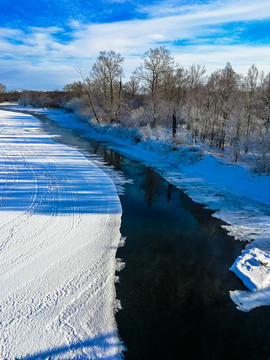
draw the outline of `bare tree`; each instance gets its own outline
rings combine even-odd
[[[77,70],[81,77],[83,84],[83,90],[85,95],[87,99],[91,110],[97,123],[100,124],[100,120],[96,111],[95,105],[93,99],[93,94],[92,85],[91,81],[89,77],[85,78],[80,68],[77,69]]]
[[[84,92],[85,91],[83,82],[79,81],[75,82],[69,84],[66,84],[63,89],[63,91],[71,93],[73,93],[75,97],[80,97]]]
[[[194,64],[188,68],[188,82],[189,88],[193,90],[197,89],[199,85],[203,84],[204,80],[204,78],[203,77],[206,72],[206,68],[203,66]]]
[[[171,72],[174,65],[174,61],[168,50],[163,46],[155,49],[150,49],[146,52],[142,58],[143,62],[135,71],[135,75],[142,83],[146,92],[146,93],[150,94],[151,99],[152,113],[152,125],[155,126],[157,122],[157,115],[158,99],[160,95],[160,89],[162,84],[166,78]]]
[[[119,119],[119,114],[121,109],[122,91],[123,85],[122,87],[123,70],[122,66],[124,59],[120,54],[118,54],[111,50],[112,51],[101,51],[95,63],[93,64],[92,69],[90,76],[96,93],[100,95],[98,97],[100,104],[99,104],[105,111],[105,116],[109,116],[111,122],[118,121]]]
[[[140,85],[138,80],[135,76],[131,76],[129,81],[126,83],[125,83],[124,87],[127,93],[133,98],[137,95],[138,95],[140,89]]]

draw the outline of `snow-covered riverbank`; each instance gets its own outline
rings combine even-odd
[[[190,164],[189,160],[190,156],[189,149],[181,153],[173,151],[168,154],[168,148],[161,143],[153,141],[146,144],[142,142],[135,143],[133,139],[128,137],[129,133],[118,131],[117,127],[102,129],[98,132],[87,124],[82,122],[72,113],[68,113],[63,110],[39,109],[15,106],[14,109],[33,111],[38,114],[45,114],[60,125],[68,128],[75,129],[83,136],[109,142],[109,146],[120,152],[156,168],[161,175],[173,184],[185,191],[194,201],[204,204],[210,209],[215,211],[214,216],[226,222],[225,229],[237,239],[247,241],[247,249],[257,248],[269,254],[270,248],[270,177],[253,175],[245,165],[226,162],[225,160],[206,152],[201,160]],[[246,310],[244,303],[248,300],[248,310],[258,306],[270,303],[269,295],[264,296],[264,290],[268,295],[268,288],[259,289],[263,294],[258,302],[256,298],[258,294],[256,290],[248,291],[231,291],[231,297],[241,310]],[[242,280],[241,269],[237,274]],[[257,265],[258,261],[254,260]]]
[[[210,209],[215,211],[214,216],[226,222],[224,226],[232,236],[240,240],[247,241],[246,249],[260,249],[266,253],[270,254],[270,177],[253,175],[245,165],[227,162],[210,153],[206,152],[200,161],[190,163],[190,159],[201,155],[190,152],[188,147],[182,151],[174,151],[168,152],[168,147],[164,143],[155,141],[135,142],[131,132],[120,129],[116,127],[92,128],[78,119],[74,114],[65,112],[64,110],[38,109],[27,107],[13,106],[14,109],[31,111],[37,114],[43,114],[60,125],[77,131],[84,137],[94,138],[101,141],[107,141],[110,146],[119,152],[152,166],[167,180],[187,193],[194,201],[204,204]],[[231,291],[231,298],[237,304],[239,309],[247,311],[257,306],[268,305],[270,301],[268,288],[261,288],[260,302],[256,299],[259,297],[257,291]],[[236,273],[242,280],[241,269]],[[258,258],[253,261],[259,266]],[[244,303],[248,302],[247,308]],[[264,274],[264,269],[260,269]]]
[[[12,359],[16,358],[25,359],[48,358],[56,356],[57,359],[101,358],[116,359],[121,357],[121,349],[117,335],[117,330],[113,312],[116,300],[114,287],[115,255],[120,238],[121,206],[113,182],[101,170],[75,150],[55,142],[51,138],[40,131],[39,121],[31,115],[0,111],[0,230],[0,249],[1,253],[0,280],[0,358]]]

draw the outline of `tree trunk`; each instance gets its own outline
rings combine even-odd
[[[94,104],[93,104],[90,92],[87,91],[87,96],[89,101],[90,107],[98,124],[100,124],[100,123],[99,119],[95,110]]]
[[[176,113],[174,108],[172,116],[172,135],[173,139],[175,139],[176,131]]]

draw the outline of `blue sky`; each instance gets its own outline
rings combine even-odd
[[[124,0],[105,0],[97,1],[75,0],[0,0],[0,81],[10,89],[35,89],[46,90],[61,89],[66,84],[80,79],[75,67],[80,67],[87,75],[100,50],[114,50],[121,53],[125,58],[124,68],[127,80],[140,61],[142,55],[150,48],[165,45],[172,53],[179,64],[187,66],[195,63],[205,65],[209,73],[224,66],[229,61],[237,72],[245,73],[252,64],[266,72],[270,72],[270,0],[214,0],[204,1],[198,0],[138,1]]]

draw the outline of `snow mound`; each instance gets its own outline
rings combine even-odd
[[[257,248],[253,248],[251,249],[243,251],[241,256],[238,257],[230,269],[232,271],[242,280],[244,284],[248,289],[252,291],[264,288],[270,285],[270,255],[261,250]]]
[[[242,291],[238,290],[229,292],[232,300],[233,300],[239,310],[248,311],[256,307],[266,305],[270,305],[270,255],[257,248],[253,248],[248,250],[244,250],[241,256],[238,257],[233,265],[230,269],[232,271],[242,280],[244,284],[250,291]]]

